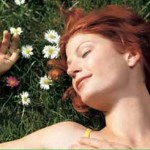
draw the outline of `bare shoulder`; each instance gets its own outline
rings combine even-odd
[[[26,136],[20,139],[0,144],[0,149],[22,149],[29,149],[27,148],[34,149],[57,149],[63,149],[61,148],[67,149],[71,144],[75,144],[83,135],[85,131],[85,127],[77,123],[69,121],[65,122],[63,122],[55,124],[45,128],[41,129]]]
[[[39,148],[46,148],[44,149],[51,148],[68,148],[69,145],[77,143],[78,140],[82,137],[84,133],[86,128],[83,126],[77,123],[69,121],[64,121],[66,122],[61,122],[48,127],[47,127],[35,132],[32,134],[24,138],[25,141],[31,141],[37,144],[37,141],[40,141],[38,149]]]

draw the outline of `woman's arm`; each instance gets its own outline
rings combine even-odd
[[[59,149],[63,148],[67,149],[70,145],[74,144],[78,143],[77,142],[83,134],[85,130],[86,129],[82,126],[76,123],[68,121],[69,122],[64,122],[58,123],[54,125],[41,129],[22,138],[17,140],[4,143],[0,144],[0,149],[50,149],[55,148]]]

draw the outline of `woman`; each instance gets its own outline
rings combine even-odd
[[[81,99],[82,101],[80,109],[89,107],[104,112],[106,123],[106,127],[99,131],[92,131],[77,123],[71,122],[62,122],[40,130],[27,136],[17,140],[1,144],[0,143],[0,148],[71,148],[130,148],[150,148],[149,140],[150,138],[150,99],[149,92],[150,88],[148,79],[150,74],[149,69],[150,61],[149,57],[150,53],[150,24],[144,20],[131,10],[117,6],[110,5],[104,8],[104,9],[92,12],[86,15],[83,14],[80,9],[73,9],[68,12],[63,11],[67,20],[65,32],[61,39],[60,45],[61,47],[61,59],[63,65],[67,64],[67,73],[72,79],[72,84],[74,91],[70,92],[74,101],[74,104]]]

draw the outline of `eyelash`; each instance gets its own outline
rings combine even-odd
[[[88,55],[91,50],[86,51],[84,54],[83,52],[82,58],[84,58]]]

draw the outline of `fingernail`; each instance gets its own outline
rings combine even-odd
[[[16,33],[12,36],[18,37],[16,36],[18,36],[20,35]]]
[[[8,32],[9,31],[5,30],[4,29],[3,34],[8,33]]]

